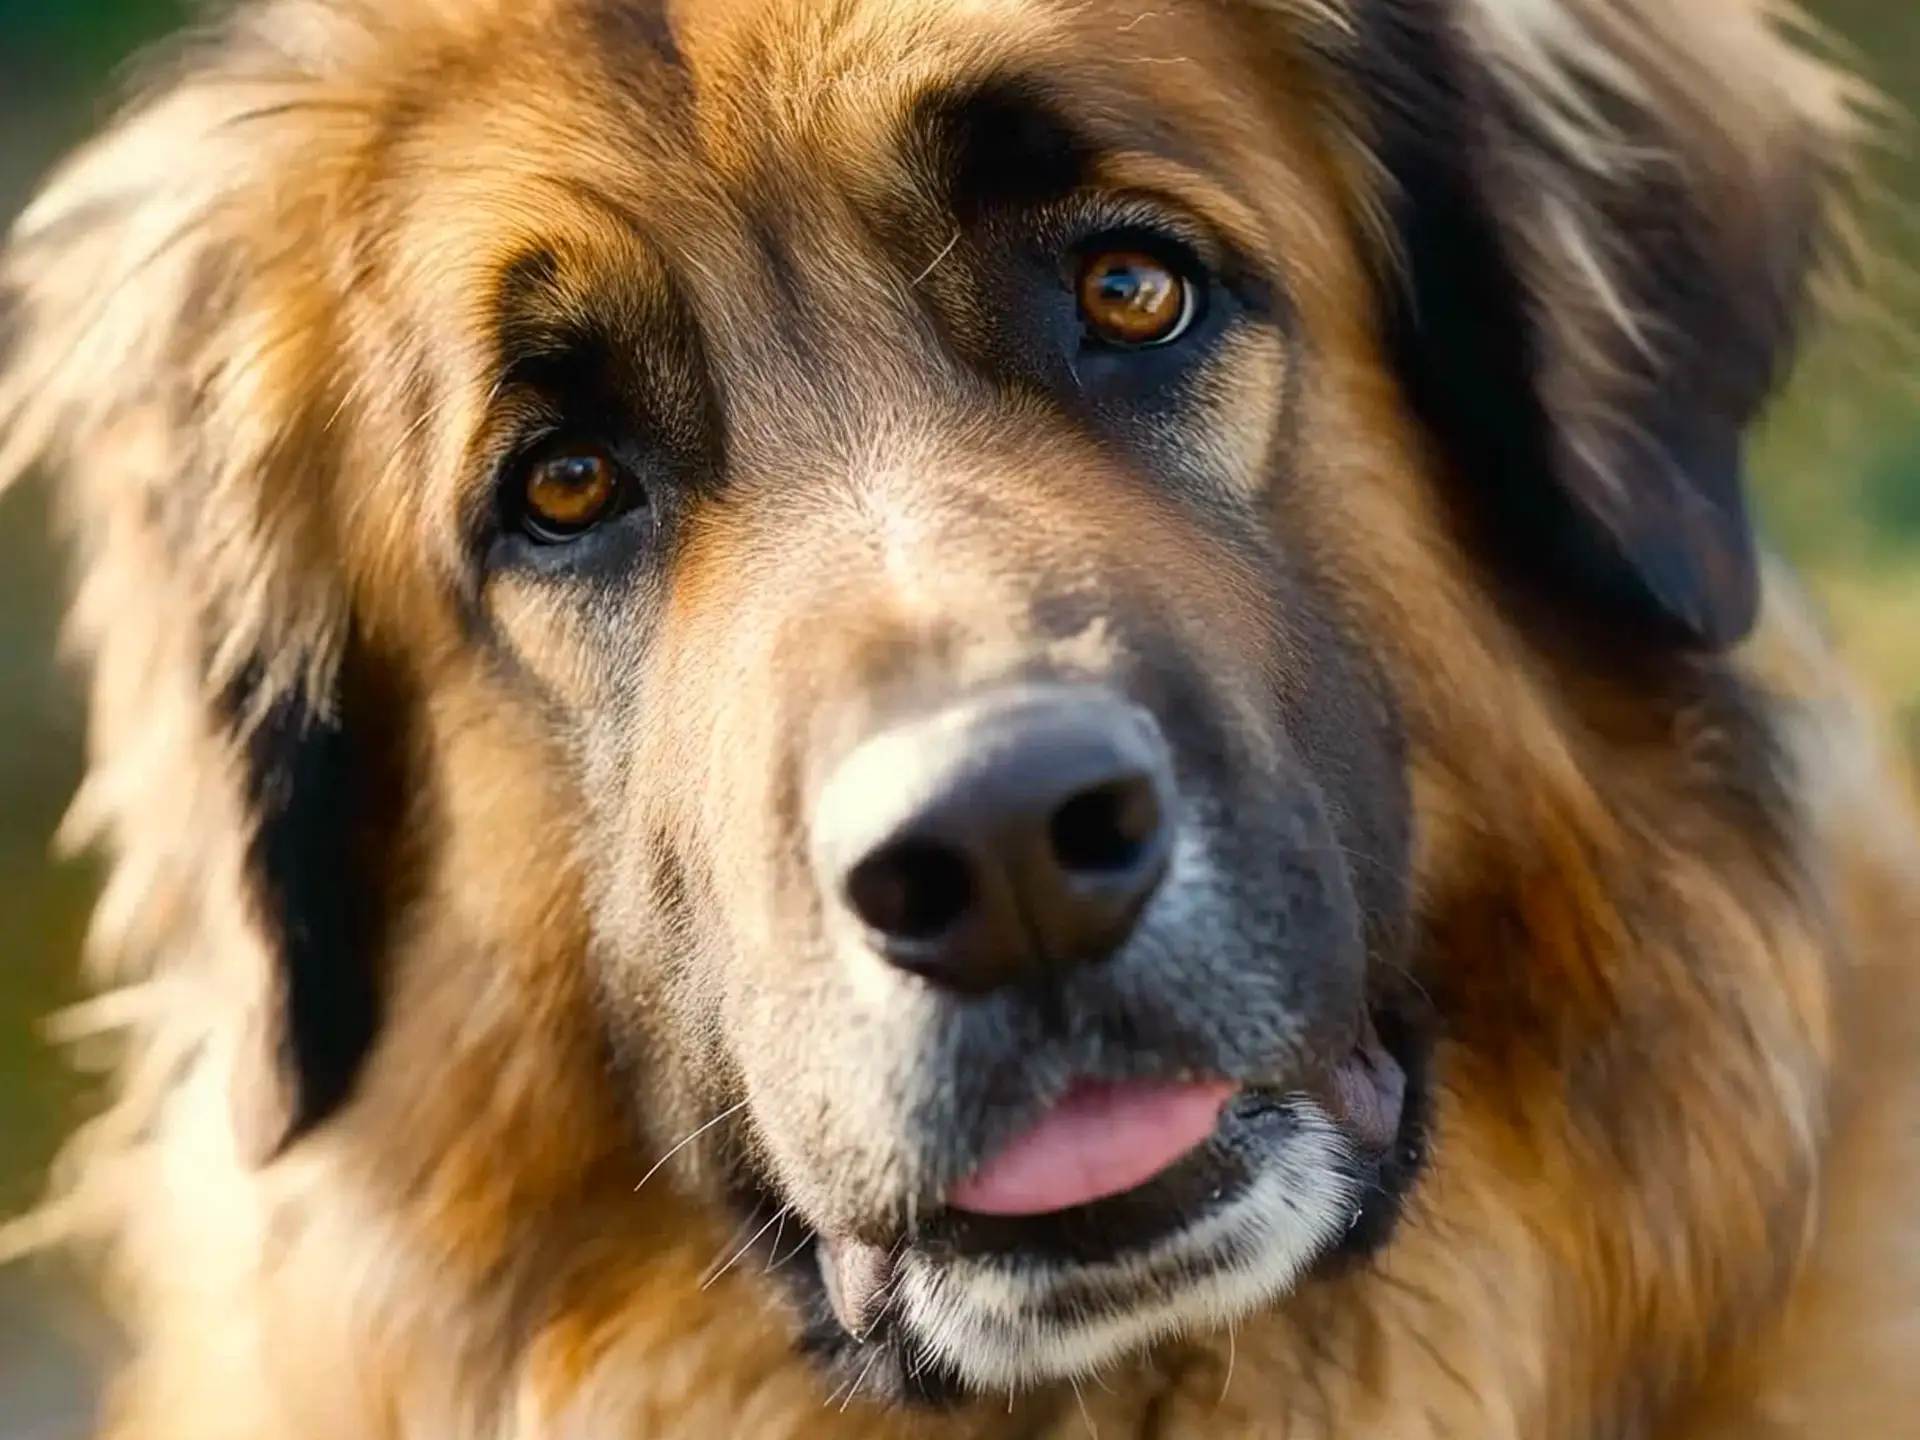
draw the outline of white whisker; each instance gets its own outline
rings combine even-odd
[[[775,1272],[804,1252],[811,1238],[810,1234],[803,1227],[800,1237],[792,1248],[783,1257],[777,1254],[778,1242],[777,1238],[773,1248],[775,1252],[770,1260],[767,1273]]]
[[[1230,1323],[1227,1328],[1229,1344],[1229,1356],[1225,1376],[1217,1405],[1221,1406],[1225,1404],[1234,1374],[1237,1355],[1237,1326]]]
[[[1074,1395],[1082,1418],[1091,1440],[1098,1440],[1098,1430],[1090,1412],[1087,1407],[1082,1389],[1077,1379],[1071,1382]]]
[[[925,281],[948,256],[958,244],[961,237],[960,231],[956,231],[946,244],[911,282],[915,288]]]
[[[709,1130],[746,1107],[748,1102],[743,1099],[706,1122],[674,1145],[659,1158],[634,1187],[636,1193],[647,1184],[662,1167],[683,1149]]]
[[[769,1257],[762,1273],[771,1273],[775,1267],[774,1262],[779,1253],[779,1248],[783,1238],[785,1220],[791,1209],[790,1205],[781,1209],[777,1217],[779,1223],[769,1247]]]
[[[760,1238],[778,1222],[782,1221],[791,1207],[785,1205],[762,1225],[716,1270],[709,1275],[700,1286],[701,1291],[707,1290],[728,1272],[752,1247]]]
[[[839,1408],[840,1413],[844,1414],[859,1392],[860,1388],[883,1352],[880,1348],[876,1348],[873,1354],[855,1378]]]

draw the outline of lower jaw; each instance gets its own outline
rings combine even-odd
[[[1136,1245],[1112,1245],[1096,1231],[1080,1237],[1070,1216],[1044,1245],[1033,1234],[964,1255],[948,1240],[913,1245],[897,1258],[884,1284],[895,1300],[858,1318],[851,1333],[845,1312],[828,1297],[834,1263],[823,1246],[816,1258],[810,1347],[836,1380],[847,1385],[857,1376],[864,1395],[913,1408],[953,1409],[979,1399],[1005,1400],[1123,1362],[1196,1325],[1203,1327],[1277,1303],[1300,1284],[1351,1259],[1347,1239],[1355,1233],[1347,1211],[1335,1211],[1311,1250],[1291,1252],[1276,1266],[1275,1256],[1238,1252],[1226,1243],[1169,1259],[1163,1252],[1248,1197],[1245,1180],[1184,1226],[1162,1228]],[[1062,1253],[1082,1238],[1087,1244],[1085,1259]],[[1254,1119],[1257,1128],[1283,1114],[1278,1106]],[[1070,1363],[1037,1363],[1040,1355],[1075,1357]],[[1165,1323],[1145,1319],[1155,1311],[1174,1317]],[[1249,1110],[1265,1097],[1246,1097]]]
[[[897,1294],[911,1276],[925,1289],[943,1282],[964,1295],[963,1275],[992,1277],[994,1290],[1018,1282],[1029,1288],[1031,1309],[1022,1314],[950,1311],[947,1323],[976,1334],[996,1359],[980,1353],[971,1368],[942,1357],[942,1344],[918,1328],[928,1312],[882,1308],[862,1319],[854,1336],[827,1298],[822,1272],[831,1262],[810,1267],[816,1295],[809,1348],[843,1384],[860,1375],[862,1394],[913,1408],[951,1409],[981,1398],[1003,1398],[1070,1379],[1075,1371],[1006,1373],[1022,1351],[1069,1352],[1090,1324],[1197,1295],[1211,1281],[1226,1278],[1245,1262],[1227,1249],[1197,1254],[1176,1266],[1117,1280],[1115,1262],[1150,1256],[1155,1242],[1176,1241],[1202,1223],[1206,1212],[1188,1211],[1202,1218],[1146,1237],[1144,1244],[1114,1246],[1097,1231],[1076,1232],[1087,1216],[1056,1217],[1061,1225],[1043,1244],[1032,1231],[991,1243],[983,1233],[973,1254],[963,1254],[950,1237],[913,1245],[888,1283]],[[1282,1283],[1234,1308],[1250,1315],[1302,1285],[1334,1279],[1388,1240],[1399,1206],[1387,1193],[1376,1203],[1363,1205],[1314,1252],[1301,1255]],[[1121,1324],[1130,1337],[1121,1347],[1092,1354],[1083,1369],[1097,1369],[1143,1351],[1186,1325],[1133,1335],[1130,1323]],[[1276,1097],[1248,1095],[1238,1104],[1254,1133],[1285,1116],[1285,1104]],[[1218,1321],[1221,1311],[1196,1303],[1190,1311],[1202,1325]],[[1238,1196],[1226,1192],[1212,1205],[1230,1208]]]
[[[1233,1099],[1213,1140],[1144,1186],[1079,1209],[1041,1216],[999,1217],[945,1211],[923,1226],[895,1254],[911,1254],[916,1268],[934,1274],[944,1267],[985,1265],[1042,1277],[1069,1308],[1089,1277],[1191,1230],[1210,1212],[1228,1206],[1285,1144],[1285,1127],[1298,1121],[1299,1095],[1248,1089]],[[940,1359],[899,1315],[878,1310],[853,1316],[831,1296],[832,1251],[818,1238],[819,1255],[791,1261],[805,1319],[803,1347],[843,1380],[859,1374],[861,1394],[912,1407],[954,1408],[985,1393]],[[1408,1026],[1384,1020],[1367,1038],[1404,1073],[1405,1084],[1396,1127],[1356,1154],[1358,1200],[1345,1228],[1305,1265],[1299,1283],[1334,1279],[1389,1243],[1405,1196],[1424,1162],[1428,1118],[1423,1047],[1412,1040]],[[1107,1292],[1102,1303],[1124,1307],[1126,1296]]]

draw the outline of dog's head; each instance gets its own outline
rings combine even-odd
[[[1483,858],[1540,831],[1525,797],[1572,781],[1602,741],[1668,762],[1659,726],[1710,694],[1758,604],[1740,442],[1787,354],[1841,102],[1747,0],[1174,0],[1149,7],[1096,0],[272,1],[246,9],[26,213],[0,277],[12,331],[0,461],[65,464],[99,674],[98,809],[149,867],[127,881],[133,935],[210,936],[239,956],[215,1030],[244,1150],[257,1162],[327,1134],[410,1176],[409,1196],[463,1194],[466,1235],[524,1233],[595,1187],[683,1184],[774,1256],[809,1343],[898,1394],[1001,1390],[1078,1374],[1181,1328],[1234,1320],[1386,1243],[1426,1160],[1435,1040],[1499,1001],[1439,961],[1434,912]],[[179,740],[233,761],[161,793],[139,766]]]

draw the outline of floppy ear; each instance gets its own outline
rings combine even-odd
[[[374,962],[382,903],[363,847],[378,843],[370,820],[382,808],[365,794],[371,765],[341,711],[343,696],[337,691],[329,708],[316,707],[296,691],[279,693],[260,714],[260,673],[256,667],[223,696],[222,714],[241,744],[241,791],[248,834],[241,876],[250,914],[267,958],[237,1037],[230,1107],[240,1152],[259,1164],[273,1157],[344,1104],[377,1031],[379,999]]]
[[[376,1031],[377,992],[369,926],[377,908],[361,880],[364,802],[346,674],[354,653],[329,522],[338,396],[325,254],[329,147],[343,112],[313,104],[315,85],[272,54],[240,54],[238,45],[196,63],[79,153],[23,215],[0,257],[0,486],[32,466],[48,475],[80,572],[70,628],[90,667],[90,770],[70,824],[115,852],[92,938],[95,963],[194,997],[164,1024],[200,1030],[182,1048],[230,1055],[232,1112],[242,1153],[263,1163],[341,1104]]]
[[[1386,171],[1393,272],[1386,284],[1391,352],[1409,399],[1469,497],[1475,531],[1509,563],[1633,641],[1712,651],[1737,643],[1754,623],[1760,586],[1743,476],[1743,438],[1792,356],[1795,324],[1823,228],[1825,194],[1849,132],[1849,86],[1789,43],[1775,27],[1781,5],[1755,0],[1350,0],[1372,151]]]

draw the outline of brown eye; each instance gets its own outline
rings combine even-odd
[[[1092,255],[1081,266],[1077,285],[1080,309],[1088,326],[1101,340],[1117,346],[1140,347],[1164,344],[1180,336],[1193,321],[1196,305],[1191,285],[1164,262],[1147,252],[1115,248]]]
[[[522,488],[523,525],[532,538],[549,544],[572,539],[613,515],[620,497],[622,474],[616,462],[602,450],[582,446],[551,452],[535,460],[526,470]]]

